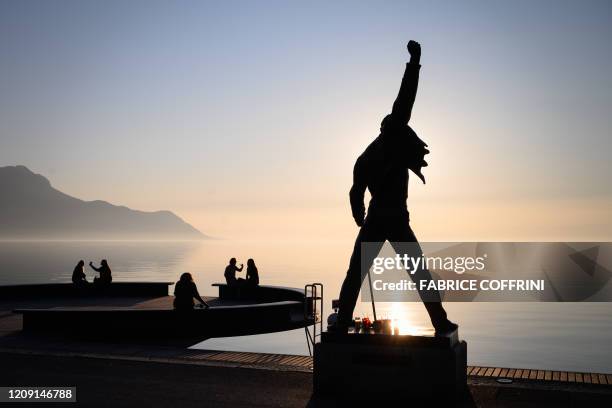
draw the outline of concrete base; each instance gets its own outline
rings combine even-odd
[[[324,333],[321,342],[315,345],[314,354],[314,394],[359,398],[382,394],[408,400],[416,398],[442,400],[460,399],[467,391],[467,345],[465,341],[458,341],[456,333],[444,338],[421,336],[370,334],[351,334],[341,335]]]

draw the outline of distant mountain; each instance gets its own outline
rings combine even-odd
[[[116,206],[104,201],[84,201],[65,194],[55,189],[45,177],[34,173],[24,166],[0,167],[0,239],[149,239],[153,240],[164,239],[202,239],[207,237],[170,211],[148,212],[133,210],[123,206]]]

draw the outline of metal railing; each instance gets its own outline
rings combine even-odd
[[[306,322],[305,331],[309,354],[311,357],[313,354],[314,346],[320,339],[323,328],[323,284],[319,283],[313,283],[305,286],[304,291],[305,300],[304,305],[304,318]],[[313,321],[312,331],[308,322]]]

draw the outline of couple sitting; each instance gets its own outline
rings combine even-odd
[[[240,268],[236,266],[236,258],[231,258],[228,265],[225,269],[224,275],[228,286],[245,285],[251,286],[255,286],[259,285],[259,281],[258,270],[253,259],[248,259],[247,263],[246,280],[242,278],[236,278],[236,272],[241,272],[243,269],[243,264],[240,264]]]
[[[109,285],[112,281],[112,273],[107,261],[103,259],[99,268],[95,267],[92,262],[89,262],[89,266],[96,271],[100,273],[100,276],[94,278],[93,283],[97,285]],[[77,286],[85,286],[89,283],[86,278],[84,271],[84,267],[85,263],[83,260],[80,260],[73,270],[72,278],[72,282]]]

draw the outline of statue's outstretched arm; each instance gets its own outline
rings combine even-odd
[[[410,121],[412,109],[416,98],[419,78],[421,48],[419,43],[411,40],[408,44],[408,50],[411,56],[410,62],[406,64],[405,70],[398,95],[393,105],[391,116],[394,125],[405,125]]]

